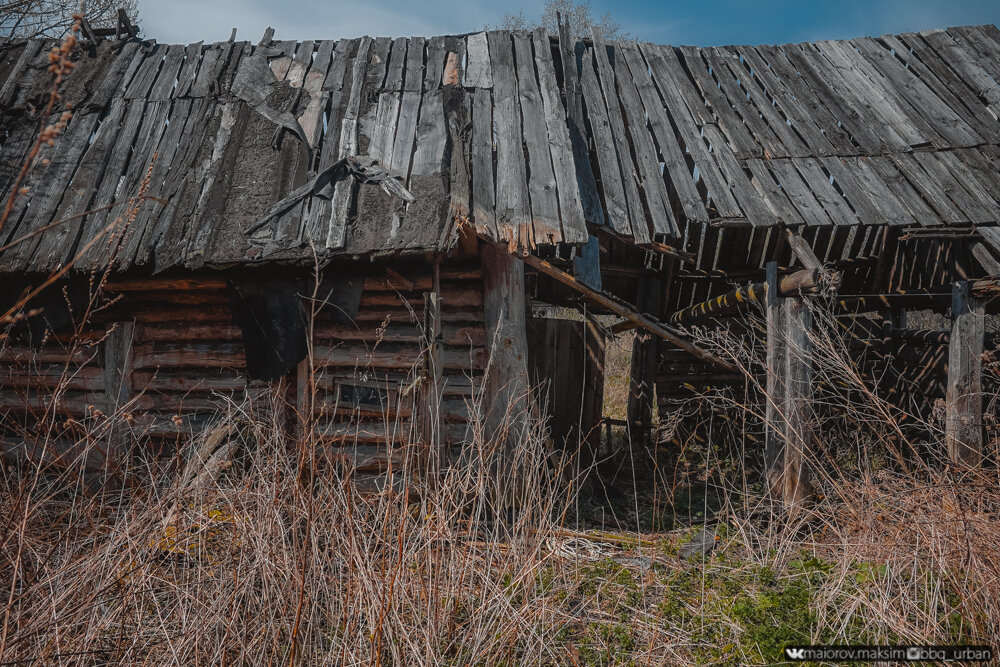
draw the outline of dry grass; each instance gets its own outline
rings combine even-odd
[[[790,513],[772,510],[751,470],[727,465],[722,445],[691,452],[687,484],[720,536],[716,549],[688,560],[678,554],[694,529],[654,532],[569,531],[560,526],[570,489],[557,485],[538,424],[530,424],[510,462],[528,470],[520,512],[493,506],[490,498],[505,497],[502,480],[484,472],[495,447],[478,424],[470,456],[444,472],[440,484],[416,500],[401,486],[363,495],[339,469],[303,465],[316,452],[277,424],[266,405],[219,406],[233,458],[228,470],[192,485],[180,481],[201,469],[205,435],[189,444],[172,470],[140,457],[122,459],[130,484],[96,491],[84,484],[83,462],[7,467],[0,496],[0,580],[9,582],[3,663],[288,664],[768,664],[788,642],[912,642],[985,641],[1000,622],[1000,556],[995,541],[1000,492],[995,468],[960,479],[934,462],[904,471],[892,452],[906,450],[880,405],[864,405],[853,392],[850,412],[822,418],[867,426],[857,443],[824,442],[825,459],[814,461],[823,499]],[[108,425],[93,423],[92,446],[100,446]],[[40,432],[41,447],[54,442]]]

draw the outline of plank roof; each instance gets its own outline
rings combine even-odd
[[[47,41],[0,44],[0,184],[5,200],[41,126],[71,107],[73,116],[52,147],[44,147],[0,235],[0,271],[49,271],[77,257],[81,269],[226,265],[253,261],[310,259],[313,255],[424,252],[450,248],[459,225],[472,225],[480,235],[524,248],[586,242],[589,226],[602,225],[638,243],[671,240],[697,256],[698,270],[758,264],[776,240],[771,226],[808,227],[832,238],[830,253],[861,251],[871,234],[846,231],[876,225],[947,227],[991,226],[1000,219],[1000,32],[995,26],[972,26],[870,38],[773,46],[677,47],[599,39],[563,45],[543,32],[495,32],[427,38],[363,38],[334,41],[277,41],[176,45],[134,40],[81,43],[52,119],[38,117],[50,89]],[[342,167],[353,155],[368,158],[369,171]],[[150,198],[135,207],[132,199],[142,188]],[[413,197],[404,199],[387,178]]]

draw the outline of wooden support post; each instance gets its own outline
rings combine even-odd
[[[115,428],[109,435],[107,459],[121,461],[127,456],[131,447],[129,430],[124,427],[126,420],[112,417],[132,399],[134,391],[132,381],[133,343],[135,332],[135,322],[117,322],[104,341],[105,414],[109,417],[108,423]]]
[[[949,457],[956,465],[977,466],[981,464],[983,444],[982,430],[983,426],[981,362],[984,340],[984,305],[982,300],[970,296],[968,281],[959,281],[954,284],[952,304],[952,327],[949,345],[949,359],[946,404],[946,444]]]
[[[768,262],[767,267],[767,347],[765,465],[769,491],[774,499],[781,498],[786,505],[792,505],[806,498],[811,492],[806,458],[811,442],[812,348],[809,336],[812,328],[812,317],[807,304],[802,297],[780,297],[777,288],[778,279],[776,262]]]
[[[655,400],[654,393],[659,340],[649,331],[643,329],[636,332],[633,343],[627,411],[630,434],[636,462],[647,459],[645,451],[651,440],[652,412]],[[637,307],[641,311],[656,318],[659,318],[662,299],[659,279],[644,279],[640,281]]]
[[[789,297],[784,299],[784,321],[786,332],[785,425],[784,500],[786,505],[797,504],[812,494],[809,479],[809,465],[807,459],[813,439],[811,418],[812,388],[812,342],[810,336],[812,328],[812,315],[808,305],[802,297]]]
[[[771,261],[766,264],[766,279],[768,287],[766,294],[766,366],[765,473],[772,498],[781,498],[783,491],[784,445],[783,432],[786,365],[784,312],[778,286],[777,262]]]
[[[518,470],[520,463],[515,455],[516,448],[523,444],[531,416],[536,412],[529,391],[527,357],[525,284],[523,263],[502,245],[486,242],[481,247],[483,273],[484,311],[490,359],[484,382],[484,422],[486,438],[497,446],[484,449],[498,453],[488,462],[495,479],[500,481],[500,507],[509,509],[520,504],[522,471]]]
[[[412,471],[411,475],[416,479],[422,479],[424,483],[421,487],[434,485],[440,468],[441,444],[441,400],[443,381],[441,361],[441,321],[439,292],[424,292],[423,349],[417,411],[419,418],[419,448],[411,458]]]
[[[603,330],[591,317],[584,323],[585,353],[585,384],[583,392],[583,403],[580,422],[581,440],[580,444],[581,450],[580,455],[581,467],[590,467],[597,461],[601,438],[600,427],[603,419],[604,375],[606,353],[605,336]]]

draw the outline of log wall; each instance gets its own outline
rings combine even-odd
[[[425,263],[396,271],[369,265],[363,269],[364,283],[359,309],[349,325],[331,306],[315,307],[308,298],[302,300],[302,311],[313,332],[312,357],[279,383],[248,382],[242,330],[234,323],[229,286],[219,275],[178,279],[133,279],[110,282],[104,292],[104,302],[81,331],[50,334],[40,346],[0,342],[0,428],[8,452],[30,440],[43,423],[56,430],[53,434],[68,441],[104,435],[113,405],[105,361],[126,358],[130,364],[121,416],[141,442],[166,456],[175,450],[176,445],[215,420],[249,410],[267,409],[277,395],[288,429],[311,429],[329,459],[362,469],[380,469],[389,463],[386,444],[399,444],[414,437],[415,367],[421,359],[424,293],[434,288],[433,268]],[[442,396],[442,442],[450,448],[468,438],[470,412],[476,410],[473,399],[488,360],[481,275],[479,267],[446,267],[440,269]],[[132,331],[130,357],[111,353],[108,347],[123,328]]]

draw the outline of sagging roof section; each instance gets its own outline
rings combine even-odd
[[[614,228],[641,241],[644,228],[635,222],[648,214],[653,235],[676,235],[689,222],[717,221],[727,226],[891,224],[925,226],[995,223],[1000,217],[1000,174],[995,166],[1000,155],[1000,30],[990,25],[882,37],[773,46],[675,47],[629,42],[604,43],[597,35],[580,53],[584,96],[608,218]]]
[[[262,259],[309,259],[313,252],[356,254],[441,250],[454,242],[457,225],[471,224],[478,235],[522,248],[586,242],[589,225],[607,224],[615,233],[640,244],[666,240],[696,257],[695,272],[758,270],[779,239],[767,230],[774,225],[811,228],[828,242],[824,259],[858,255],[874,236],[867,228],[880,225],[978,227],[1000,221],[1000,33],[994,25],[871,38],[775,46],[673,47],[631,42],[561,44],[542,32],[484,32],[463,36],[304,42],[272,41],[181,46],[132,41],[85,43],[63,90],[63,102],[76,110],[69,125],[35,167],[27,190],[0,235],[0,246],[71,217],[0,254],[0,270],[50,270],[71,258],[124,210],[153,163],[148,193],[167,204],[144,203],[115,256],[116,268],[224,265]],[[46,42],[0,45],[1,185],[8,191],[40,125],[36,114],[50,88]],[[108,264],[108,243],[98,243],[78,263],[84,270]]]
[[[63,86],[63,104],[76,110],[68,126],[35,167],[14,212],[0,235],[0,246],[71,215],[98,208],[99,212],[56,226],[0,254],[0,270],[49,270],[73,258],[95,234],[123,213],[153,164],[147,194],[167,203],[144,202],[114,258],[118,268],[221,265],[261,258],[311,257],[311,249],[350,254],[439,250],[454,242],[456,224],[474,224],[481,235],[525,248],[586,241],[587,233],[549,38],[540,30],[533,34],[503,32],[455,37],[298,42],[288,41],[179,46],[135,41],[86,43],[78,50],[76,66]],[[6,47],[0,70],[3,138],[0,156],[6,193],[40,126],[34,113],[49,93],[48,54],[52,42],[34,41]],[[348,170],[262,224],[260,219],[288,194],[343,159],[359,155],[390,173],[412,197],[412,203]],[[99,243],[78,262],[85,270],[107,264],[111,243]]]

